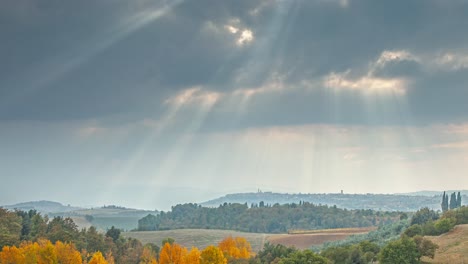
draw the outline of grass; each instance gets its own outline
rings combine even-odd
[[[177,229],[179,230],[155,231],[122,232],[124,237],[130,237],[138,239],[143,243],[153,243],[157,245],[161,245],[162,240],[169,237],[175,239],[175,242],[187,248],[196,247],[202,249],[210,245],[216,245],[223,239],[230,236],[236,237],[240,236],[246,238],[251,244],[253,250],[258,251],[262,248],[269,234],[249,233],[227,230],[196,229]]]
[[[136,238],[145,244],[150,243],[161,245],[162,240],[168,237],[174,238],[177,243],[189,248],[194,246],[202,249],[211,244],[217,244],[223,239],[229,236],[240,236],[246,238],[251,244],[253,251],[257,252],[262,249],[264,244],[268,242],[275,244],[283,244],[287,246],[294,246],[301,249],[309,248],[312,246],[321,244],[325,242],[339,240],[343,239],[353,234],[370,232],[371,228],[342,228],[338,229],[310,230],[312,231],[303,230],[299,233],[293,234],[274,234],[250,233],[225,230],[195,229],[184,229],[161,231],[150,231],[124,232],[122,236]]]
[[[423,258],[424,263],[445,263],[449,264],[468,263],[468,224],[456,226],[453,230],[447,233],[443,234],[439,236],[425,236],[440,247],[436,252],[434,259],[427,258]]]

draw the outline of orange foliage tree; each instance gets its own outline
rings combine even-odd
[[[251,257],[252,249],[250,244],[245,238],[241,237],[228,237],[226,238],[220,242],[218,246],[228,260],[237,259],[247,259]]]
[[[185,257],[188,253],[186,248],[182,247],[176,243],[171,244],[169,243],[165,243],[160,253],[159,262],[161,264],[185,264]]]
[[[192,248],[188,253],[185,258],[185,263],[188,264],[200,264],[201,252],[196,247],[192,247]]]
[[[21,264],[25,263],[25,258],[24,254],[22,254],[21,250],[15,246],[10,247],[5,245],[0,253],[0,263],[5,264],[14,264],[18,263]]]
[[[3,264],[27,264],[31,263],[48,264],[82,264],[82,259],[80,253],[75,248],[73,244],[68,243],[64,243],[57,241],[54,246],[49,240],[40,240],[37,242],[22,242],[18,248],[14,246],[12,247],[5,246],[0,253],[0,263]]]

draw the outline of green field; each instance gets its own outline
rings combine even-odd
[[[230,236],[236,237],[239,236],[246,238],[252,245],[252,249],[256,252],[260,250],[270,234],[249,233],[226,230],[211,230],[189,229],[180,229],[179,230],[153,231],[123,232],[123,236],[135,238],[144,243],[152,243],[160,245],[162,240],[168,237],[175,239],[175,241],[185,247],[190,248],[194,246],[200,248],[204,248],[211,244],[217,244],[223,239]]]

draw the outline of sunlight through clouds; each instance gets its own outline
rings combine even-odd
[[[397,78],[388,79],[369,76],[358,77],[354,79],[349,77],[350,72],[338,73],[333,73],[333,72],[324,78],[324,83],[325,87],[333,88],[338,89],[347,89],[351,90],[360,91],[366,94],[384,94],[388,93],[391,94],[404,95],[406,92],[406,80]]]

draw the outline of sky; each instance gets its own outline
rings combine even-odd
[[[369,0],[110,0],[55,0],[45,1],[17,0],[0,2],[0,205],[39,200],[50,200],[80,206],[118,205],[137,208],[166,210],[177,203],[201,202],[232,192],[267,191],[297,193],[390,193],[431,190],[468,189],[468,1],[408,0],[379,1]]]

